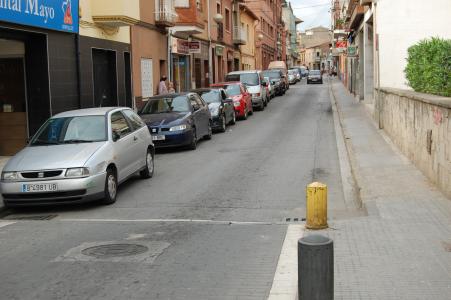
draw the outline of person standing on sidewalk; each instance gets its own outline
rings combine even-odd
[[[168,91],[165,80],[167,79],[165,75],[163,75],[160,80],[158,87],[158,95],[168,94]]]

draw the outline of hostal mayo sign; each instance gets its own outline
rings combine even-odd
[[[79,5],[78,0],[0,0],[0,21],[3,21],[44,28],[55,30],[78,33],[78,13]]]

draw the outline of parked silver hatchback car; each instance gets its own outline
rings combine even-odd
[[[12,207],[17,206],[40,205],[59,203],[76,203],[102,199],[103,203],[110,204],[116,201],[118,184],[138,172],[144,178],[152,178],[154,171],[154,147],[149,130],[141,118],[129,108],[105,107],[70,111],[58,114],[49,119],[37,132],[26,147],[10,159],[4,168],[1,175],[0,188],[6,206]]]

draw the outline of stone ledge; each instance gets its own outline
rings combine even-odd
[[[381,87],[380,89],[376,88],[376,90],[379,90],[385,93],[393,94],[399,96],[408,98],[414,100],[445,108],[451,109],[451,97],[445,97],[436,95],[421,93],[413,91],[400,89],[392,88]]]

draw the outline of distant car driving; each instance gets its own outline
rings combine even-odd
[[[186,146],[193,150],[197,148],[197,143],[201,138],[211,139],[212,135],[212,123],[210,111],[207,104],[201,98],[198,94],[190,92],[189,93],[171,94],[162,95],[150,98],[146,104],[138,113],[147,125],[152,135],[152,138],[156,148]]]
[[[138,171],[144,179],[154,176],[154,147],[149,130],[141,118],[128,108],[119,108],[105,107],[70,111],[58,114],[46,121],[32,138],[27,146],[8,161],[1,174],[0,189],[6,206],[10,207],[78,203],[101,199],[104,204],[110,204],[116,201],[118,184],[124,181]]]
[[[310,70],[308,75],[307,78],[307,84],[314,83],[323,83],[323,78],[320,70]]]

